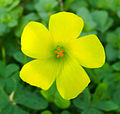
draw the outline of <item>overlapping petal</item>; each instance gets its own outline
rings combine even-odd
[[[65,63],[62,70],[61,71],[60,75],[58,76],[56,80],[57,88],[60,94],[64,99],[69,99],[67,100],[75,98],[78,94],[82,92],[88,85],[90,81],[89,77],[88,76],[84,70],[75,59],[71,59],[66,62]]]
[[[46,58],[50,56],[51,54],[50,55],[50,51],[52,44],[51,46],[52,42],[52,39],[49,32],[46,27],[42,24],[37,22],[32,22],[34,21],[30,22],[25,26],[25,27],[22,34],[21,41],[21,48],[23,53],[33,58]]]
[[[38,60],[34,60],[28,63],[23,66],[20,72],[20,76],[22,80],[34,86],[40,87],[41,88],[45,90],[46,90],[51,86],[55,79],[55,78],[58,74],[60,69],[58,64],[55,64],[57,63],[52,61],[54,60],[45,59],[47,60],[41,60],[43,61]]]
[[[71,45],[71,51],[73,54],[79,61],[82,66],[90,68],[96,68],[100,67],[104,64],[105,60],[105,52],[103,47],[101,43],[96,35],[90,34],[92,35],[87,35],[79,38],[79,39],[74,40],[70,45]]]
[[[69,42],[68,41],[78,37],[80,34],[83,28],[84,23],[82,19],[83,18],[81,18],[74,14],[69,12],[60,12],[56,14],[54,14],[50,17],[49,26],[49,30],[53,37],[56,42],[67,42],[65,41]]]

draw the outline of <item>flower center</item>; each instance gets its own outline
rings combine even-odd
[[[62,58],[64,55],[64,51],[63,47],[57,46],[57,47],[54,52],[55,53],[57,58]]]

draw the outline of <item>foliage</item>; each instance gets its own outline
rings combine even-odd
[[[38,113],[45,114],[77,114],[120,114],[120,0],[63,0],[63,6],[60,6],[59,0],[0,0],[0,114],[40,114]],[[76,98],[70,101],[62,99],[57,90],[55,83],[48,91],[40,90],[40,88],[32,87],[20,80],[19,76],[19,72],[22,65],[31,60],[31,59],[23,54],[20,49],[20,37],[23,29],[26,24],[31,20],[40,22],[47,26],[48,26],[48,21],[51,14],[61,11],[62,9],[65,11],[69,11],[75,13],[83,18],[85,22],[85,25],[82,35],[93,33],[98,35],[105,48],[106,54],[106,61],[105,65],[101,68],[97,69],[86,69],[91,79],[91,82],[88,88]]]

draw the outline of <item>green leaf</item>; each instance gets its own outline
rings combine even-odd
[[[81,110],[86,110],[87,109],[89,104],[87,103],[82,99],[80,99],[80,96],[78,97],[77,98],[73,100],[73,104],[76,105],[74,106]]]
[[[112,26],[113,20],[110,18],[108,18],[108,14],[107,11],[102,10],[98,11],[100,10],[94,10],[96,11],[92,12],[92,16],[94,21],[96,22],[97,26],[96,25],[97,30],[102,31],[100,32],[105,32],[107,30]]]
[[[117,47],[118,40],[117,35],[113,32],[108,32],[106,36],[106,39],[107,43],[111,44],[112,46]]]
[[[12,75],[14,73],[19,70],[19,66],[16,64],[10,64],[6,67],[5,72],[6,70],[4,77],[8,77]]]
[[[93,7],[101,9],[106,9],[110,10],[115,11],[120,7],[120,3],[119,0],[96,0],[98,1],[94,0],[89,0],[90,3]]]
[[[0,6],[8,8],[7,7],[10,9],[10,10],[16,7],[20,2],[20,0],[1,0],[0,2]]]
[[[26,107],[37,110],[41,110],[47,108],[48,104],[48,103],[42,96],[38,96],[37,94],[29,92],[26,92],[26,93],[22,95],[17,98],[15,98],[15,102],[18,104],[20,104]]]
[[[41,112],[41,114],[52,114],[52,112],[48,110],[44,110],[46,111]]]
[[[120,8],[117,13],[117,14],[120,19]]]
[[[108,32],[106,36],[107,42],[108,43],[113,46],[113,47],[117,49],[118,48],[120,48],[120,34],[119,30],[120,32],[120,27],[116,28],[118,29],[114,29],[116,30],[112,32]]]
[[[24,64],[24,54],[20,51],[19,51],[15,53],[14,54],[13,56],[15,60],[23,64]]]
[[[101,111],[94,108],[89,108],[85,110],[80,114],[103,114]]]
[[[83,18],[85,22],[85,25],[84,30],[88,32],[88,31],[92,31],[96,28],[96,24],[94,20],[93,21],[92,16],[87,8],[83,7],[79,8],[77,11],[77,15]]]
[[[39,13],[42,12],[40,13],[44,12],[48,12],[52,10],[57,6],[58,2],[57,0],[38,0],[35,4],[35,8]]]
[[[46,99],[48,100],[46,101],[53,102],[54,102],[55,96],[56,90],[57,92],[56,88],[56,84],[54,82],[51,87],[47,90],[42,90],[40,91],[41,93],[45,98]]]
[[[2,78],[0,78],[0,88],[4,88],[5,84],[5,80]]]
[[[0,63],[0,75],[3,76],[4,76],[5,70],[5,65],[1,60]]]
[[[1,110],[6,107],[9,103],[9,98],[5,92],[1,87],[0,89],[0,110]]]
[[[120,113],[120,86],[119,88],[117,88],[116,92],[115,90],[113,96],[112,94],[112,99],[114,102],[115,103],[119,106],[119,109],[118,109]]]
[[[117,75],[119,74],[116,73],[111,73],[107,74],[107,76],[103,79],[103,83],[107,84],[109,86],[113,85],[115,81],[119,80],[120,79]]]
[[[36,13],[30,13],[22,17],[19,23],[19,24],[15,30],[15,35],[18,37],[20,37],[23,30],[23,29],[28,22],[33,21],[37,21],[39,18]]]
[[[71,6],[70,8],[74,11],[76,11],[81,7],[88,7],[88,3],[84,0],[74,0],[74,1]]]
[[[69,100],[66,100],[61,97],[56,88],[56,84],[54,83],[49,89],[45,91],[46,90],[41,90],[41,94],[50,102],[54,102],[58,107],[64,109],[69,107],[71,103]]]
[[[55,12],[57,11],[54,11],[54,10],[58,4],[58,1],[56,0],[38,0],[34,5],[35,8],[38,14],[43,21],[41,22],[43,23],[48,23],[50,15],[54,13]],[[46,25],[47,24],[45,24],[45,25]]]
[[[65,110],[60,113],[62,114],[71,114],[69,111]]]
[[[106,52],[107,61],[111,61],[109,62],[114,61],[118,58],[118,50],[115,49],[112,45],[108,44],[107,44],[105,48]]]
[[[5,53],[7,58],[5,59],[7,60],[10,62],[12,62],[8,60],[11,58],[8,57],[12,57],[15,52],[19,49],[20,49],[19,45],[20,46],[18,43],[17,39],[15,37],[11,37],[10,34],[8,38],[4,38],[2,39],[3,41],[2,42],[5,48]],[[6,62],[7,62],[7,61],[6,60]]]
[[[28,114],[28,113],[16,105],[14,104],[9,104],[8,106],[4,108],[1,112],[1,114]]]
[[[114,70],[119,71],[120,71],[120,62],[117,62],[112,65],[112,66]]]
[[[6,92],[10,95],[14,90],[15,92],[16,86],[17,84],[15,79],[12,77],[11,77],[6,80],[5,81],[6,85],[5,83],[5,88]]]
[[[13,58],[17,61],[22,64],[24,64],[32,60],[32,59],[23,54],[21,51],[16,51],[18,52],[14,53]]]
[[[15,8],[13,8],[13,9],[11,8],[9,9],[9,7],[8,8],[5,8],[0,6],[0,14],[2,15],[0,16],[0,20],[3,23],[7,24],[8,25],[8,27],[12,28],[12,27],[14,27],[18,25],[18,20],[20,16],[22,15],[22,12],[23,10],[21,6],[15,7]],[[12,10],[11,9],[12,9]]]
[[[63,5],[63,9],[66,10],[68,10],[69,9],[72,4],[73,6],[73,4],[75,0],[67,0],[65,1],[64,1]]]
[[[4,36],[2,35],[9,33],[10,31],[9,27],[5,24],[0,22],[0,36]]]
[[[71,104],[72,103],[68,100],[63,99],[57,91],[56,93],[56,98],[54,99],[54,103],[60,108],[64,109],[68,108]]]
[[[99,102],[94,104],[94,108],[95,107],[104,111],[110,111],[117,110],[119,108],[117,104],[116,104],[112,101],[101,101]]]
[[[118,57],[120,60],[120,50],[118,50]]]
[[[20,1],[21,0],[12,0],[12,2],[10,6],[9,8],[8,6],[8,11],[10,11],[15,8],[15,7],[19,5]]]
[[[106,75],[107,73],[108,75],[112,73],[113,71],[112,67],[107,63],[106,63],[100,68],[94,69],[95,74],[93,75],[95,75],[97,79],[102,80],[106,78],[107,78]]]
[[[105,99],[109,98],[108,91],[108,85],[104,83],[100,83],[97,87],[94,94],[93,95],[93,103],[96,102],[98,102]]]

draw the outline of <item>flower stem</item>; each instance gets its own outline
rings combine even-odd
[[[26,55],[24,55],[24,65],[26,63],[28,59]]]
[[[5,48],[3,47],[1,48],[2,52],[2,55],[3,63],[6,64],[6,55]]]
[[[59,0],[60,6],[60,10],[63,11],[63,0]]]

